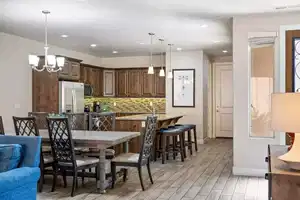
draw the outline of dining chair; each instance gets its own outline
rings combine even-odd
[[[2,116],[0,116],[0,135],[4,135],[5,134],[4,130],[3,119],[2,121]]]
[[[49,113],[47,112],[28,112],[28,116],[33,117],[37,118],[36,119],[37,128],[40,129],[47,129],[47,123],[46,118],[48,117]]]
[[[87,126],[88,114],[86,113],[66,113],[65,115],[69,120],[70,126],[72,131],[73,130],[87,130],[88,127]]]
[[[100,113],[93,112],[89,113],[89,130],[92,131],[114,131],[115,129],[116,114],[112,112],[104,112]],[[91,148],[88,150],[90,151],[85,154],[86,156],[95,157],[99,157],[99,150],[97,149]],[[109,160],[113,158],[115,154],[115,151],[112,146],[112,148],[106,149],[106,159],[110,159]]]
[[[152,149],[156,132],[157,124],[157,116],[148,116],[147,118],[146,125],[144,133],[142,137],[142,147],[141,145],[140,153],[134,154],[136,153],[127,153],[117,156],[111,161],[112,183],[112,188],[114,188],[114,186],[116,179],[116,168],[117,166],[124,167],[134,167],[138,169],[139,177],[141,186],[143,191],[145,190],[144,187],[142,176],[142,167],[146,165],[147,167],[151,183],[153,184],[153,181],[150,168],[150,157],[152,153]],[[125,182],[128,171],[126,168],[123,175],[123,181]]]
[[[77,157],[75,156],[74,143],[70,126],[69,119],[66,117],[61,118],[49,117],[47,119],[49,135],[52,151],[54,158],[54,178],[52,187],[52,191],[56,190],[55,189],[58,170],[65,172],[67,171],[71,171],[73,175],[73,182],[71,196],[74,197],[75,187],[77,184],[78,171],[92,168],[96,168],[96,172],[94,178],[98,179],[98,172],[97,168],[99,169],[100,165],[99,164],[99,159],[95,158],[83,157],[79,156]]]
[[[15,130],[17,136],[39,136],[39,130],[37,126],[36,119],[36,117],[15,117],[14,115],[13,119]],[[54,161],[52,155],[44,155],[44,153],[41,153],[41,159],[40,166],[41,174],[39,184],[39,191],[41,192],[43,188],[44,178],[45,173],[44,173],[46,168],[51,167],[53,168]]]

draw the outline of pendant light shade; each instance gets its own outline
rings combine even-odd
[[[148,74],[154,74],[154,70],[152,62],[152,55],[153,57],[152,53],[152,49],[153,37],[155,34],[153,33],[149,33],[150,37],[150,64],[148,68]]]
[[[160,77],[164,77],[165,76],[165,72],[163,68],[164,65],[163,60],[163,52],[162,50],[160,54],[160,58],[161,68],[159,74]],[[161,43],[162,48],[163,46],[164,39],[159,39],[159,40]]]
[[[169,62],[170,68],[168,72],[167,78],[172,79],[173,78],[172,67],[172,62],[171,64],[172,58],[172,48],[173,44],[168,44],[169,46],[169,57],[170,55]]]

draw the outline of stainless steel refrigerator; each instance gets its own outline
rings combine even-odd
[[[83,113],[84,111],[84,83],[69,82],[65,81],[60,81],[59,84],[59,112],[62,113],[66,112],[77,113]]]

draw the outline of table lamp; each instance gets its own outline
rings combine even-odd
[[[287,163],[289,167],[296,170],[300,170],[300,93],[272,93],[271,124],[273,131],[288,132],[294,132],[295,134],[294,142],[292,148],[284,155],[277,157],[281,160]]]

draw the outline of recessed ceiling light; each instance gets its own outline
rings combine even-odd
[[[89,45],[92,47],[96,47],[98,45],[94,44]]]
[[[214,41],[212,42],[214,43],[220,43],[220,41],[216,40]]]
[[[201,24],[201,28],[205,28],[209,26],[207,24],[203,24],[202,26]]]
[[[179,47],[178,46],[177,51],[182,51],[182,49],[183,48]]]
[[[64,34],[60,36],[63,38],[66,38],[70,36]]]
[[[225,53],[229,52],[226,50],[221,51],[224,53]]]
[[[141,42],[138,44],[144,45],[146,43]]]
[[[118,53],[118,51],[114,51],[111,53],[116,54]]]

